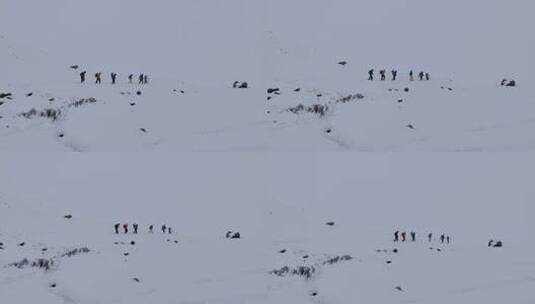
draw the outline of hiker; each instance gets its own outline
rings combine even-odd
[[[488,247],[492,247],[493,245],[494,240],[493,242],[493,240],[489,240],[488,245]]]
[[[114,225],[116,235],[117,234],[119,234],[120,223],[118,223]]]
[[[429,73],[425,73],[425,77],[428,82],[430,80],[430,76]]]
[[[446,238],[446,241],[448,245],[450,242],[450,237],[449,234]]]
[[[428,236],[428,241],[431,242],[432,240],[432,233],[429,233]]]
[[[80,73],[80,77],[81,83],[84,83],[85,81],[86,71],[84,71]]]
[[[127,234],[128,232],[128,224],[123,224],[124,233]]]
[[[398,71],[397,70],[393,70],[391,71],[392,75],[392,81],[395,81],[396,80]]]
[[[168,227],[168,234],[172,234],[172,228],[170,227]]]
[[[112,72],[110,76],[111,76],[112,84],[116,84],[116,80],[117,74],[113,72]]]
[[[144,84],[148,84],[148,78],[149,80],[148,75],[144,75],[143,82]]]
[[[153,233],[154,224],[153,226],[152,223],[149,227],[149,233]]]
[[[142,74],[140,74],[139,77],[139,84],[143,84],[144,79],[144,75]]]
[[[405,242],[406,240],[406,232],[402,232],[401,234],[402,242]]]
[[[414,81],[414,74],[413,70],[410,70],[409,75],[410,81]]]
[[[414,243],[416,240],[416,233],[414,232],[409,233],[411,234],[411,239]]]
[[[166,225],[162,225],[162,229],[161,227],[163,233],[166,233],[167,228]]]
[[[394,234],[394,242],[398,242],[399,240],[399,231],[396,231]]]
[[[138,224],[136,223],[133,224],[134,234],[137,234],[138,232]]]
[[[445,236],[443,233],[440,238],[442,244],[443,242],[444,244]]]
[[[381,76],[381,81],[387,80],[386,79],[386,72],[383,68],[383,70],[380,70],[379,72]]]
[[[95,75],[95,84],[101,84],[101,72],[97,72]]]
[[[422,81],[423,81],[424,76],[424,72],[423,71],[419,73],[419,80]]]
[[[129,84],[131,84],[133,83],[133,74],[131,74],[128,76]]]
[[[369,73],[369,77],[368,79],[369,81],[373,81],[374,71],[374,69],[370,69],[372,70],[369,70],[368,75]]]

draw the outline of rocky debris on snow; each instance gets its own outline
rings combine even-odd
[[[238,232],[227,231],[227,233],[225,235],[226,238],[229,239],[239,239],[241,238],[241,234]]]
[[[54,260],[52,259],[48,259],[40,258],[33,261],[31,261],[26,258],[25,258],[20,261],[9,264],[7,265],[10,267],[15,267],[19,269],[22,269],[28,267],[43,269],[46,271],[51,269],[50,268],[54,265]]]
[[[280,94],[280,89],[278,88],[268,88],[267,91],[268,94],[273,94],[279,92]]]
[[[413,125],[411,124],[406,125],[406,127],[410,129],[415,129]]]
[[[130,106],[134,106],[137,104],[135,102],[131,102],[130,104],[129,102]]]
[[[328,134],[332,132],[332,129],[328,128],[323,131]]]
[[[130,253],[126,252],[122,254],[125,256],[129,256],[129,254]]]
[[[303,255],[302,258],[304,259],[308,259],[309,257],[309,255]]]
[[[288,250],[285,249],[281,249],[283,250],[277,251],[282,254],[286,252]]]
[[[409,88],[408,87],[404,88],[403,92],[404,91],[405,92],[409,92]]]
[[[333,221],[328,221],[330,222],[326,222],[326,225],[330,226],[334,226],[335,224],[335,222]]]
[[[65,217],[63,218],[68,219],[72,219],[73,216],[70,214],[68,214],[63,216]]]
[[[386,264],[390,264],[393,262],[391,260],[387,260],[386,263]]]
[[[12,97],[12,93],[0,93],[0,99],[4,99],[5,98],[7,99]]]
[[[236,81],[234,82],[232,87],[235,88],[245,89],[249,86],[247,82],[244,82]]]
[[[495,242],[494,240],[490,240],[488,243],[488,247],[492,247],[499,248],[503,247],[503,242],[501,241],[497,241]]]
[[[364,95],[358,93],[356,94],[352,94],[339,98],[334,102],[337,103],[347,103],[356,100],[364,99]]]
[[[142,93],[141,91],[137,91],[136,94],[137,95],[139,96],[143,94]]]
[[[348,65],[347,64],[347,62],[345,61],[341,61],[337,63],[342,66]]]
[[[69,104],[68,106],[70,107],[74,107],[76,108],[86,104],[92,104],[97,102],[97,100],[95,98],[91,97],[90,98],[86,98],[80,99]]]
[[[27,97],[31,97],[33,94],[33,92],[28,93],[26,95]]]
[[[324,116],[328,109],[327,105],[318,104],[314,104],[310,106],[305,106],[302,104],[300,104],[295,107],[292,107],[287,110],[295,114],[299,114],[303,112],[318,114],[322,117]]]
[[[402,290],[401,286],[396,286],[395,289],[396,290],[403,292],[403,288]]]
[[[41,251],[42,252],[44,253],[45,252],[49,249],[47,248],[42,248]]]
[[[403,103],[403,99],[398,99],[397,102],[399,103]]]
[[[296,92],[300,92],[301,90],[301,88],[297,88],[292,91]]]
[[[354,258],[350,255],[344,255],[340,256],[337,256],[331,257],[321,263],[323,265],[331,265],[339,263],[345,261],[349,261],[353,259]]]
[[[55,101],[55,98],[49,98],[48,101],[51,102]]]
[[[394,253],[398,253],[398,249],[393,249],[392,252]]]
[[[140,128],[139,130],[145,133],[148,131],[144,128]]]
[[[79,67],[79,65],[71,65],[70,68],[74,70],[77,70]]]
[[[314,297],[318,295],[318,292],[314,291],[312,291],[311,293],[310,291],[310,296]]]
[[[287,267],[289,266],[284,266],[284,267],[270,271],[269,273],[272,274],[276,275],[280,277],[284,277],[290,275],[294,275],[302,277],[306,279],[311,279],[316,270],[314,266],[298,266],[293,268]]]
[[[130,245],[134,246],[136,244],[135,241],[131,241],[130,244]]]
[[[64,133],[60,132],[60,134],[59,132],[57,136],[60,138],[63,138],[64,137]]]
[[[17,245],[20,247],[26,246],[24,245],[27,243],[24,242],[22,242]]]
[[[134,281],[138,283],[140,283],[140,279],[136,277],[134,277],[133,280]]]
[[[184,92],[186,91],[182,90],[173,89],[173,92],[177,93],[180,92],[182,94],[186,93]]]
[[[52,283],[48,286],[51,288],[56,288],[57,286],[57,284],[56,283]]]
[[[90,251],[90,249],[86,247],[80,247],[82,248],[77,248],[69,250],[62,254],[61,255],[60,257],[70,257],[82,254],[89,253]]]
[[[39,111],[34,108],[32,108],[32,109],[26,112],[20,113],[19,116],[21,116],[25,118],[30,119],[36,116],[51,119],[52,121],[56,121],[61,115],[62,113],[60,109],[56,109],[50,108],[43,110]]]

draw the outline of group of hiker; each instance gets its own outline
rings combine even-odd
[[[138,80],[138,84],[148,84],[149,80],[149,79],[148,75],[144,74],[139,74],[137,78]],[[102,72],[97,72],[94,74],[95,80],[95,84],[101,84],[102,82]],[[111,84],[116,84],[118,74],[114,72],[113,71],[110,75],[111,80]],[[84,82],[85,84],[87,71],[83,71],[79,74],[80,78],[80,82],[83,84]],[[135,83],[134,82],[134,74],[130,74],[128,77],[128,82],[131,84]]]
[[[114,226],[115,234],[119,234],[121,226],[122,226],[124,234],[128,234],[129,232],[129,225],[126,223],[122,224],[117,222]],[[172,234],[172,227],[164,225],[161,226],[161,229],[162,233],[166,234]],[[137,223],[133,223],[135,224],[132,224],[133,232],[134,234],[138,234],[138,230],[139,226]],[[151,224],[148,228],[149,233],[154,233],[154,225]]]
[[[398,230],[394,232],[394,242],[399,242],[399,241],[403,242],[408,241],[407,234],[407,232],[402,232]],[[450,236],[449,235],[441,234],[439,238],[439,239],[442,244],[446,243],[449,244],[451,240]],[[412,242],[416,242],[416,232],[412,231],[414,232],[410,232],[410,238]],[[429,243],[433,241],[433,233],[428,233],[427,238]]]
[[[425,80],[429,81],[430,79],[430,74],[426,72],[421,71],[418,75],[419,80],[421,81]],[[380,69],[379,72],[380,79],[381,81],[385,81],[387,77],[386,75],[387,71],[384,69]],[[371,68],[368,72],[368,80],[373,81],[374,79],[375,74],[375,70]],[[398,75],[398,71],[394,69],[390,71],[392,81],[396,81]],[[412,69],[409,73],[409,80],[414,82],[415,78],[414,72]]]

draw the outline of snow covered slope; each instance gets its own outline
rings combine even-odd
[[[347,0],[321,1],[182,1],[160,0],[155,3],[140,0],[48,1],[2,1],[0,13],[0,93],[11,92],[14,98],[0,105],[0,149],[15,151],[226,151],[275,150],[328,151],[346,149],[360,151],[517,151],[534,150],[534,75],[535,28],[531,14],[535,6],[530,0],[498,1],[451,1],[445,2],[414,0],[351,1]],[[27,120],[18,115],[31,109],[63,108],[75,99],[97,97],[96,105],[66,112],[55,122],[38,119]],[[375,83],[366,82],[366,72],[372,68],[400,69],[400,82]],[[332,104],[325,117],[289,114],[285,110],[301,103],[307,105],[315,103]],[[148,73],[152,84],[142,88],[127,84],[126,77],[130,74]],[[344,106],[332,106],[337,97],[358,93],[366,97],[359,102]],[[408,83],[409,69],[430,72],[432,81]],[[504,77],[518,81],[519,88],[502,89],[497,83]],[[96,71],[103,71],[106,84],[101,86],[91,84]],[[236,80],[249,82],[248,90],[233,90],[230,85]],[[79,70],[88,70],[88,84],[77,84]],[[113,71],[119,73],[120,84],[112,87],[107,76]],[[280,87],[282,93],[267,101],[266,89]],[[410,94],[397,94],[406,87],[411,88]],[[69,70],[70,65],[81,65],[78,71]],[[140,89],[144,95],[129,95]],[[65,134],[58,140],[57,133]]]
[[[535,299],[535,269],[533,237],[534,163],[531,156],[484,155],[452,156],[446,159],[439,155],[362,155],[358,160],[349,155],[328,153],[315,155],[240,153],[211,155],[182,153],[179,157],[163,154],[149,163],[143,155],[49,155],[34,159],[21,155],[2,156],[0,164],[5,170],[0,171],[0,240],[3,244],[0,254],[0,303],[349,303],[359,302],[388,303],[532,303]],[[48,271],[30,267],[18,268],[9,264],[23,259],[52,258],[54,263]],[[285,266],[292,268],[302,266],[315,267],[309,278],[297,275],[278,276],[269,272]],[[140,234],[115,235],[112,226],[116,223],[140,223]],[[393,243],[392,239],[395,229],[417,232],[417,242]],[[91,251],[69,257],[61,255],[76,248],[87,248]],[[491,239],[503,241],[504,248],[489,248],[486,243]],[[227,230],[241,232],[241,239],[225,239]],[[452,237],[450,244],[440,244],[438,237],[442,232]],[[159,228],[162,223],[173,227],[173,234],[162,234]],[[434,232],[433,242],[427,242],[427,232]],[[155,234],[148,233],[149,224],[155,224]]]

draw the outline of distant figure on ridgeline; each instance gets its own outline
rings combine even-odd
[[[394,236],[394,242],[398,242],[399,240],[399,231],[395,231]]]
[[[151,224],[149,227],[149,233],[153,233],[154,231],[153,232],[154,225]]]
[[[117,74],[113,72],[109,75],[111,76],[112,84],[116,84],[116,80]]]
[[[97,72],[95,75],[95,84],[101,84],[101,77],[102,73],[101,72]]]
[[[446,238],[446,241],[448,245],[450,242],[450,237],[449,234]]]
[[[84,71],[80,73],[80,80],[82,84],[85,83],[86,75],[86,71]]]
[[[128,232],[128,224],[124,223],[126,224],[123,224],[124,233],[127,234]]]
[[[129,85],[130,84],[134,83],[133,82],[133,76],[135,75],[131,74],[128,76]]]
[[[409,233],[411,234],[411,239],[414,243],[416,240],[416,233],[414,232]]]
[[[145,74],[143,80],[143,82],[144,84],[148,84],[149,80],[149,79],[148,75]]]
[[[419,73],[419,80],[422,81],[423,81],[424,76],[424,72],[423,71]]]
[[[428,236],[428,242],[431,242],[432,240],[432,233],[429,233]]]
[[[430,76],[429,73],[425,73],[425,77],[428,82],[430,80]]]
[[[443,233],[440,238],[441,243],[443,244],[445,240],[445,236]]]
[[[136,223],[133,224],[134,234],[138,234],[138,224]]]
[[[138,80],[139,78],[139,84],[143,84],[144,80],[144,75],[142,74],[140,74]]]
[[[369,76],[368,80],[371,81],[375,80],[374,79],[373,76],[374,78],[374,69],[370,69],[372,70],[369,70],[368,74]]]
[[[410,81],[414,81],[414,74],[413,70],[410,70],[409,75],[409,77]]]
[[[172,234],[172,228],[170,227],[168,227],[168,234]]]
[[[397,70],[393,70],[391,71],[392,77],[392,81],[395,81],[396,80],[398,71]]]
[[[119,234],[120,223],[116,223],[114,226],[115,232],[117,234]]]
[[[381,77],[381,81],[385,81],[386,79],[386,70],[383,69],[379,71]]]
[[[405,242],[406,240],[406,232],[402,232],[401,234],[401,238],[402,242]]]
[[[162,225],[161,229],[164,234],[165,234],[167,229],[166,225]]]

